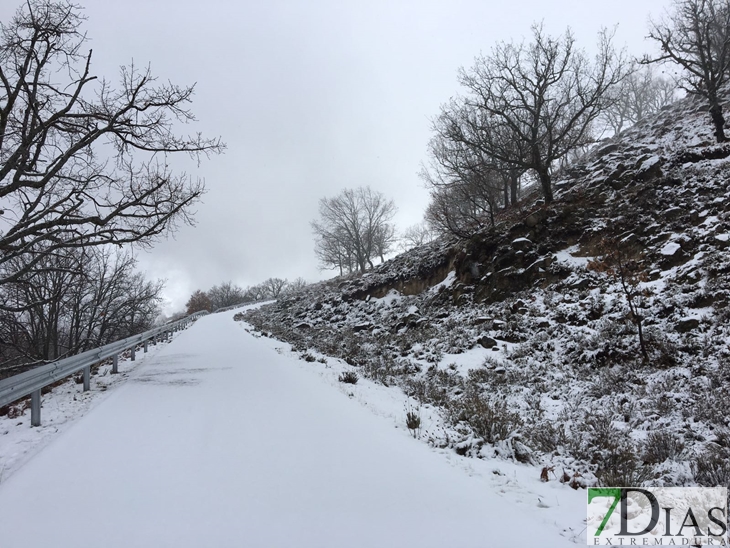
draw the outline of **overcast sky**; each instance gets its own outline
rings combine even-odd
[[[496,41],[527,38],[532,22],[543,20],[547,31],[557,35],[570,25],[580,46],[591,50],[600,27],[618,24],[616,41],[638,55],[654,47],[644,40],[649,14],[661,15],[668,2],[656,0],[568,1],[420,0],[411,2],[394,0],[233,1],[141,0],[79,0],[86,12],[94,74],[115,79],[121,64],[150,65],[155,76],[183,85],[198,83],[192,108],[199,121],[194,127],[210,137],[220,135],[228,146],[226,153],[203,162],[195,171],[205,178],[208,191],[197,208],[196,227],[181,227],[175,238],[158,243],[150,253],[139,252],[140,266],[150,277],[167,279],[167,310],[181,308],[192,291],[230,280],[246,287],[270,277],[320,279],[333,275],[318,270],[309,223],[317,216],[319,198],[338,194],[342,189],[369,185],[394,199],[399,210],[396,221],[400,230],[421,220],[429,197],[417,175],[430,137],[430,122],[444,102],[459,91],[455,75],[459,66],[469,66],[480,52],[487,53]],[[3,0],[0,13],[5,22],[20,2]]]

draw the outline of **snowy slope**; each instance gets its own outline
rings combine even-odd
[[[584,493],[533,482],[539,493],[520,481],[517,469],[473,468],[451,452],[441,453],[410,437],[405,428],[394,428],[392,419],[371,412],[363,403],[366,391],[381,409],[389,397],[381,386],[357,384],[358,398],[334,386],[330,376],[298,360],[282,344],[250,335],[228,312],[203,318],[135,370],[125,384],[115,387],[101,404],[66,430],[0,485],[0,544],[3,548],[175,546],[322,547],[563,546],[583,542]]]
[[[423,407],[431,406],[445,427],[424,437],[432,445],[481,459],[495,456],[535,465],[537,477],[545,467],[570,486],[730,486],[730,144],[714,145],[706,106],[693,97],[669,105],[554,175],[556,200],[548,205],[533,195],[496,216],[496,225],[464,240],[445,237],[402,254],[361,275],[341,277],[316,284],[242,317],[262,334],[291,343],[304,359],[316,353],[345,362],[353,372],[387,386],[398,386]]]

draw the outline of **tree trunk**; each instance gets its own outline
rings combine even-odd
[[[643,333],[643,327],[642,323],[643,319],[640,315],[635,317],[635,322],[637,326],[639,340],[641,352],[645,363],[649,363],[649,357]]]
[[[546,203],[551,203],[553,200],[553,196],[551,182],[551,177],[548,169],[543,169],[538,171],[538,173]]]
[[[511,196],[511,201],[513,205],[517,203],[518,197],[519,176],[513,173],[510,178]]]
[[[504,192],[504,208],[506,209],[508,208],[510,204],[509,195],[509,185],[507,181],[505,181],[503,190]],[[491,211],[491,206],[490,209]]]
[[[722,108],[718,100],[715,98],[710,100],[710,110],[709,110],[715,129],[715,136],[718,143],[721,143],[726,141],[724,130],[725,121],[722,112]]]

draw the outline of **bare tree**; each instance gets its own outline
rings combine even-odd
[[[642,66],[634,69],[613,92],[615,99],[603,113],[602,118],[616,136],[625,128],[637,123],[649,115],[674,101],[676,92],[676,85],[668,79],[655,76],[649,66]]]
[[[349,274],[357,270],[353,249],[347,232],[341,228],[337,227],[331,227],[328,231],[324,225],[312,223],[312,225],[315,236],[315,253],[319,261],[322,268],[339,268],[339,275],[343,275],[346,271]]]
[[[730,65],[730,0],[676,0],[674,4],[674,11],[661,21],[650,21],[649,37],[658,43],[661,49],[661,55],[652,58],[646,57],[641,61],[645,63],[670,62],[677,64],[685,71],[680,81],[680,86],[689,93],[703,97],[709,102],[709,112],[714,126],[717,143],[726,141],[724,130],[725,122],[719,95],[721,89],[725,83]]]
[[[304,289],[309,285],[305,279],[301,277],[298,277],[287,285],[285,292],[289,294],[295,293]]]
[[[276,299],[285,291],[288,285],[288,281],[286,279],[274,278],[269,278],[261,284],[269,298]]]
[[[148,246],[154,238],[174,228],[177,222],[191,222],[191,208],[204,190],[203,180],[169,170],[165,156],[183,152],[197,158],[224,150],[220,139],[207,139],[198,134],[179,136],[172,130],[176,124],[195,121],[188,107],[195,88],[157,82],[148,69],[122,67],[117,86],[92,74],[92,53],[83,49],[88,38],[81,30],[83,20],[80,7],[64,0],[28,0],[7,25],[0,25],[0,285],[23,280],[45,256],[73,248],[133,242]],[[35,258],[16,262],[15,258]]]
[[[429,223],[424,221],[418,224],[413,225],[407,228],[403,233],[401,237],[401,247],[404,251],[410,249],[424,245],[434,240],[437,235]]]
[[[211,308],[214,310],[238,304],[244,302],[245,298],[245,293],[243,289],[229,281],[213,287],[207,292],[207,294],[211,302]]]
[[[260,285],[251,286],[245,289],[244,293],[245,297],[244,302],[256,302],[268,298],[268,293],[266,289],[262,284],[258,284]]]
[[[575,48],[574,38],[569,30],[562,37],[554,38],[546,35],[540,25],[534,25],[532,43],[499,43],[493,48],[491,55],[478,57],[471,69],[460,69],[459,80],[469,93],[464,97],[455,99],[445,106],[434,124],[435,134],[447,141],[460,144],[482,157],[485,162],[505,165],[522,170],[533,170],[539,179],[547,203],[553,200],[551,172],[554,163],[573,150],[592,140],[592,124],[611,101],[610,90],[622,81],[626,73],[624,56],[613,51],[611,34],[604,30],[600,35],[595,63],[591,63],[583,52]]]
[[[187,314],[192,314],[201,311],[212,311],[212,304],[210,299],[206,293],[200,290],[196,290],[189,299],[186,304]]]
[[[475,174],[463,179],[452,179],[449,184],[444,184],[432,187],[431,200],[426,211],[426,220],[440,232],[452,234],[462,238],[468,238],[485,228],[495,225],[495,213],[498,208],[501,190],[499,181],[488,177],[484,179]]]
[[[8,307],[22,312],[0,311],[0,370],[14,365],[47,361],[70,355],[123,338],[148,329],[158,315],[162,283],[145,280],[141,273],[135,271],[136,261],[129,252],[98,248],[66,250],[64,254],[46,255],[36,262],[33,284],[15,283],[3,285],[3,296]],[[37,259],[25,256],[14,261]]]
[[[642,311],[647,308],[647,299],[650,295],[651,291],[642,285],[648,281],[648,276],[642,266],[640,252],[615,235],[606,238],[600,245],[601,257],[588,263],[589,269],[608,274],[618,281],[626,299],[629,310],[628,319],[636,326],[640,350],[645,363],[649,362],[649,356],[646,338],[644,332],[644,315]]]
[[[373,232],[372,241],[373,247],[372,254],[380,258],[381,263],[385,262],[385,255],[391,251],[398,240],[395,227],[393,224],[387,223],[382,223]],[[369,263],[372,267],[372,262]]]
[[[396,240],[395,231],[391,223],[396,211],[394,202],[385,198],[383,194],[368,187],[353,189],[347,189],[334,198],[324,198],[320,200],[320,220],[311,223],[315,238],[315,250],[323,268],[339,268],[341,275],[344,270],[364,272],[368,266],[373,267],[372,258],[378,256],[383,260],[385,255],[391,250]]]

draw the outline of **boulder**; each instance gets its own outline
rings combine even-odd
[[[483,347],[488,349],[497,346],[498,344],[496,340],[490,337],[486,336],[483,336],[479,338],[477,342]]]
[[[613,152],[617,151],[619,148],[618,144],[614,143],[610,143],[600,148],[594,152],[594,158],[600,158],[604,156]]]
[[[572,283],[570,287],[574,290],[582,290],[587,289],[590,285],[590,280],[586,278],[581,278]]]
[[[665,244],[659,251],[662,257],[661,266],[663,270],[666,270],[684,263],[688,260],[688,255],[684,251],[678,242],[670,241]]]
[[[651,180],[662,176],[662,167],[663,161],[661,157],[657,156],[652,156],[641,162],[636,173],[636,179],[643,181]]]
[[[529,228],[533,228],[544,221],[549,216],[546,210],[542,209],[534,212],[527,217],[524,222]]]
[[[698,327],[700,322],[697,318],[682,318],[676,323],[675,327],[676,331],[682,333],[686,333],[692,331]]]
[[[513,240],[511,246],[512,244],[513,249],[520,251],[524,251],[528,250],[534,246],[533,242],[527,238],[522,237]]]

